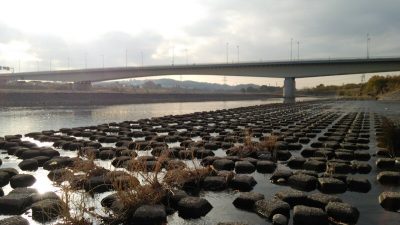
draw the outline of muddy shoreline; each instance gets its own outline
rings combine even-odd
[[[244,100],[254,100],[272,98],[276,98],[279,96],[264,94],[242,94],[220,93],[213,93],[209,94],[203,93],[176,93],[172,94],[152,93],[144,94],[140,93],[110,93],[88,92],[33,92],[0,92],[0,107],[37,106],[76,106],[99,105],[109,105],[130,104],[153,103],[180,102],[221,101]]]

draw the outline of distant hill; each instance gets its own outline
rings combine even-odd
[[[204,82],[190,81],[178,81],[173,79],[163,78],[165,79],[145,80],[137,80],[133,79],[131,80],[115,81],[111,81],[95,83],[94,86],[104,87],[127,86],[136,86],[142,87],[143,84],[150,81],[154,82],[155,84],[165,88],[173,88],[180,87],[186,89],[209,90],[216,90],[235,91],[239,91],[244,88],[244,89],[251,88],[259,89],[261,86],[255,84],[251,84],[229,85],[225,85],[221,84]]]

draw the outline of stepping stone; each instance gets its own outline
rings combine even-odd
[[[371,188],[371,184],[367,178],[349,177],[348,177],[346,182],[347,184],[348,190],[351,191],[365,193],[369,192]]]
[[[324,178],[318,178],[318,189],[323,193],[330,194],[339,193],[343,193],[346,191],[347,187],[347,185],[342,181],[338,179],[334,178],[326,177],[322,177]]]
[[[136,209],[136,210],[133,215],[129,224],[150,225],[161,225],[166,223],[167,219],[167,214],[165,208],[165,206],[161,205],[143,205]]]
[[[279,181],[277,180],[283,181],[281,182],[279,183],[286,182],[289,178],[289,177],[293,175],[293,172],[290,170],[281,170],[279,169],[274,172],[270,178],[271,181],[275,183]]]
[[[181,199],[178,203],[178,212],[180,217],[185,218],[197,218],[201,217],[205,215],[213,208],[211,204],[205,199],[197,197],[186,197]]]
[[[287,203],[281,200],[276,198],[272,198],[272,199],[265,200],[267,199],[260,200],[255,203],[254,209],[257,214],[270,220],[272,220],[273,216],[277,214],[281,214],[287,217],[288,219],[290,216],[290,205]]]
[[[305,158],[295,157],[293,158],[292,158],[288,161],[287,166],[292,169],[299,169],[303,168],[303,164],[304,164],[306,160]]]
[[[315,207],[323,209],[325,209],[326,205],[331,202],[342,202],[342,200],[338,197],[331,195],[324,194],[320,193],[314,193],[307,196],[307,198],[309,200],[306,201],[308,206]]]
[[[385,209],[389,211],[399,211],[400,209],[400,192],[392,192],[384,191],[386,192],[382,192],[379,196],[379,204]]]
[[[283,201],[288,203],[290,206],[292,208],[297,205],[303,205],[307,200],[307,196],[304,192],[290,189],[282,191],[280,191],[275,194],[275,197]]]
[[[215,191],[221,191],[226,189],[227,187],[227,181],[225,177],[219,176],[207,176],[203,181],[202,186],[204,190]]]
[[[310,170],[318,172],[324,172],[326,168],[326,163],[321,161],[315,160],[307,160],[303,165],[303,169],[306,170]]]
[[[4,219],[0,220],[0,224],[5,225],[29,225],[29,221],[26,219],[20,216],[14,216]]]
[[[38,161],[34,159],[27,159],[25,160],[24,160],[18,164],[19,168],[24,171],[35,171],[37,170],[39,165],[38,166]]]
[[[318,208],[310,207],[302,205],[298,205],[294,207],[293,214],[293,225],[328,225],[328,217],[326,213],[322,209]]]
[[[84,188],[86,192],[95,193],[102,193],[110,190],[113,188],[111,182],[112,181],[104,176],[94,176],[96,177],[91,177],[87,180],[86,180],[84,184]]]
[[[33,185],[36,181],[36,179],[33,175],[27,174],[20,174],[13,176],[10,180],[10,184],[12,188],[28,187]]]
[[[240,175],[240,174],[234,176],[230,183],[230,187],[231,187],[240,191],[250,191],[257,183],[255,179],[251,176],[245,175]]]
[[[337,202],[329,202],[325,208],[325,210],[329,217],[336,221],[346,224],[356,224],[358,220],[360,214],[357,208],[354,207],[349,204],[345,203]]]
[[[395,159],[389,158],[380,158],[376,160],[376,164],[377,168],[381,169],[382,170],[392,170],[394,168],[395,164]]]
[[[212,164],[214,168],[214,169],[219,170],[226,170],[230,171],[234,169],[235,165],[235,162],[231,160],[225,159],[216,159]]]
[[[400,183],[400,172],[384,171],[382,172],[380,172],[377,176],[377,180],[382,184],[391,185],[395,185]]]
[[[246,174],[253,173],[256,169],[255,167],[251,162],[247,161],[237,161],[235,164],[235,172],[238,174],[244,173]]]
[[[9,174],[10,173],[5,172],[1,172],[0,170],[0,187],[3,187],[7,185],[8,184],[11,177]]]
[[[272,225],[287,225],[289,220],[288,219],[287,217],[281,214],[275,214],[272,218]]]
[[[233,201],[233,205],[238,208],[250,211],[253,210],[254,206],[256,202],[265,198],[263,194],[258,193],[254,192],[241,192],[239,196]]]
[[[353,161],[351,163],[352,168],[357,172],[361,174],[368,174],[370,173],[372,169],[371,165],[365,162]]]
[[[42,200],[35,203],[31,206],[32,212],[32,218],[37,221],[41,222],[45,222],[50,221],[56,218],[61,214],[62,208],[62,204],[61,200],[57,199],[44,199],[46,200]]]
[[[0,215],[20,215],[23,213],[31,206],[32,202],[32,195],[37,193],[36,189],[28,188],[16,188],[7,195],[2,197],[0,197]]]
[[[274,172],[276,168],[276,164],[274,162],[266,160],[260,160],[258,161],[256,166],[257,172],[262,173],[270,173]]]
[[[303,191],[311,191],[316,189],[317,183],[317,179],[316,177],[304,174],[296,174],[289,177],[288,182],[289,186],[295,189]]]
[[[328,162],[327,165],[330,169],[332,169],[335,173],[340,174],[347,174],[352,172],[352,169],[350,165],[345,163],[333,162]]]

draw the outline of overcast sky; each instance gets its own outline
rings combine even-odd
[[[218,62],[226,62],[226,48],[228,42],[228,62],[242,61],[285,60],[290,59],[290,44],[293,37],[293,57],[302,59],[321,58],[366,57],[367,47],[367,32],[370,36],[370,57],[400,56],[400,0],[394,0],[225,0],[115,0],[111,1],[93,0],[10,0],[1,2],[0,25],[0,65],[9,65],[14,67],[16,72],[23,71],[50,70],[50,65],[54,69],[78,68],[84,68],[86,59],[87,68],[102,67],[103,59],[106,67],[125,66],[126,52],[129,66],[140,65],[142,56],[144,65],[171,64],[173,54],[175,64]],[[360,75],[305,79],[297,79],[297,87],[312,86],[320,83],[331,84],[339,84],[353,82],[360,82]],[[227,77],[227,84],[250,83],[281,85],[282,79]],[[188,76],[183,78],[214,82],[223,82],[222,77],[210,77]]]

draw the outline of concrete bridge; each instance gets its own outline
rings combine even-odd
[[[358,74],[362,73],[389,72],[400,71],[400,58],[374,58],[352,59],[338,59],[287,61],[255,62],[216,64],[169,65],[163,66],[127,67],[103,68],[49,71],[31,72],[0,74],[0,80],[29,80],[52,81],[74,82],[75,88],[82,89],[90,88],[92,82],[121,79],[167,75],[211,75],[234,76],[259,77],[284,78],[284,85],[283,96],[286,102],[292,102],[295,98],[295,79],[298,78]]]

